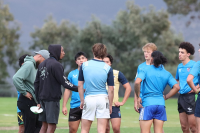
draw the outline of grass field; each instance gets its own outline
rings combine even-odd
[[[16,104],[17,98],[0,98],[0,133],[16,133],[17,131],[18,126],[17,121]],[[139,123],[138,118],[139,118],[139,114],[134,111],[133,102],[133,98],[129,98],[125,105],[121,107],[122,120],[121,127],[121,132],[124,133],[140,133]],[[164,123],[164,129],[165,133],[182,133],[179,120],[179,116],[177,110],[177,99],[170,99],[166,101],[166,103],[167,117],[168,121]],[[67,133],[68,131],[68,116],[64,116],[61,111],[60,109],[59,123],[57,126],[56,133]],[[96,133],[97,131],[96,126],[97,128],[97,121],[95,120],[92,125],[90,132],[92,133]],[[68,103],[67,108],[69,111],[69,105]],[[80,127],[78,131],[79,133],[80,131]],[[120,101],[122,100],[120,97]],[[61,99],[61,103],[62,105],[62,101]],[[153,129],[152,132],[153,133]]]

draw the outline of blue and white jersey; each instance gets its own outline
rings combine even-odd
[[[175,84],[177,84],[176,80],[173,77],[168,71],[166,71],[162,65],[157,68],[153,65],[148,66],[150,67],[146,67],[146,68],[141,70],[137,77],[143,80],[143,94],[142,103],[143,107],[153,105],[164,105],[165,107],[165,101],[163,97],[163,92],[168,83],[168,85],[172,88]]]
[[[85,81],[85,88],[86,86],[85,96],[91,95],[108,94],[106,88],[106,81],[108,86],[114,86],[113,69],[108,65],[102,61],[93,59],[89,61],[83,63],[81,67],[80,66],[79,76],[78,80],[81,81]]]
[[[71,100],[70,104],[70,108],[75,108],[80,107],[80,102],[81,104],[80,99],[80,97],[78,92],[72,91]],[[78,81],[79,71],[80,70],[76,69],[72,71],[68,74],[68,80],[73,84],[77,86],[78,86]],[[85,89],[85,85],[84,83],[84,87]]]
[[[135,79],[136,81],[137,76],[140,72],[141,70],[146,68],[147,67],[151,65],[147,65],[146,62],[143,62],[143,63],[139,65],[137,69],[137,73]],[[143,81],[141,82],[140,93],[140,98],[142,98],[142,96],[143,90],[142,92],[143,88]]]
[[[21,111],[18,107],[17,105],[17,113],[21,112]],[[18,99],[19,99],[20,93],[21,92],[17,91],[18,95]]]
[[[200,61],[199,61],[195,63],[191,71],[190,70],[190,74],[197,78],[198,79],[198,83],[200,86]]]
[[[191,89],[187,83],[187,78],[191,70],[196,62],[192,60],[191,60],[185,65],[182,64],[184,63],[180,63],[177,68],[176,76],[176,80],[179,80],[180,89],[179,92],[181,94],[185,94],[189,92],[190,90],[191,92]],[[198,86],[198,79],[196,76],[193,80],[193,81],[196,87],[197,84]]]

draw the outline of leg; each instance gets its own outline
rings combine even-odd
[[[200,117],[196,117],[197,129],[198,132],[196,133],[200,133]]]
[[[141,133],[149,133],[150,131],[151,126],[153,122],[153,118],[152,120],[140,120],[140,123]]]
[[[163,127],[164,121],[155,119],[153,120],[154,124],[154,133],[162,133],[163,131]]]
[[[97,127],[98,133],[105,133],[108,119],[104,118],[98,118],[97,121]]]
[[[48,124],[46,122],[42,122],[42,126],[39,133],[46,133],[47,132]]]
[[[192,133],[196,133],[197,131],[196,127],[196,123],[194,114],[189,114],[191,115],[187,115],[188,117],[189,128]]]
[[[92,123],[92,121],[84,119],[82,119],[81,129],[81,133],[89,133],[90,128]]]
[[[24,133],[24,124],[20,125],[19,124],[19,129],[18,133]]]
[[[110,120],[109,118],[107,122],[106,133],[110,133]]]
[[[183,133],[190,133],[189,130],[188,118],[186,113],[184,112],[180,113],[179,114],[180,122]]]
[[[36,118],[36,124],[35,122],[36,127],[35,125],[36,128],[34,133],[39,133],[43,124],[42,122],[38,120],[39,116],[37,113]]]
[[[69,133],[76,133],[78,129],[80,122],[80,120],[76,120],[78,121],[69,121]]]
[[[120,132],[121,118],[112,118],[111,120],[113,131],[115,133],[120,133]]]
[[[47,132],[45,133],[54,133],[56,128],[56,124],[50,123],[48,123],[48,125]]]
[[[34,133],[35,129],[36,115],[32,112],[30,110],[30,106],[33,106],[34,101],[32,101],[25,97],[24,99],[23,97],[24,102],[18,102],[18,106],[21,111],[22,111],[24,123],[24,129],[25,127],[24,133]],[[20,96],[21,98],[21,95]]]

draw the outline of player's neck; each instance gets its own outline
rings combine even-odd
[[[186,59],[182,61],[183,65],[186,65],[190,60],[191,59],[187,58]]]
[[[102,60],[100,61],[104,60],[96,57],[95,57],[93,58],[96,60]]]
[[[147,59],[149,60],[146,60],[146,64],[149,65],[151,64],[151,59]]]
[[[77,69],[80,70],[80,66],[79,65]]]

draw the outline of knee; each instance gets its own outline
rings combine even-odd
[[[113,127],[113,132],[116,133],[120,133],[120,127]]]
[[[69,133],[76,133],[77,131],[77,129],[73,128],[70,127],[69,129]]]
[[[181,125],[182,131],[186,131],[190,129],[189,128],[187,125]]]
[[[107,126],[106,129],[106,133],[109,133],[110,131],[110,126]]]
[[[196,131],[196,126],[197,125],[194,124],[190,125],[190,129],[192,133],[195,133]]]

